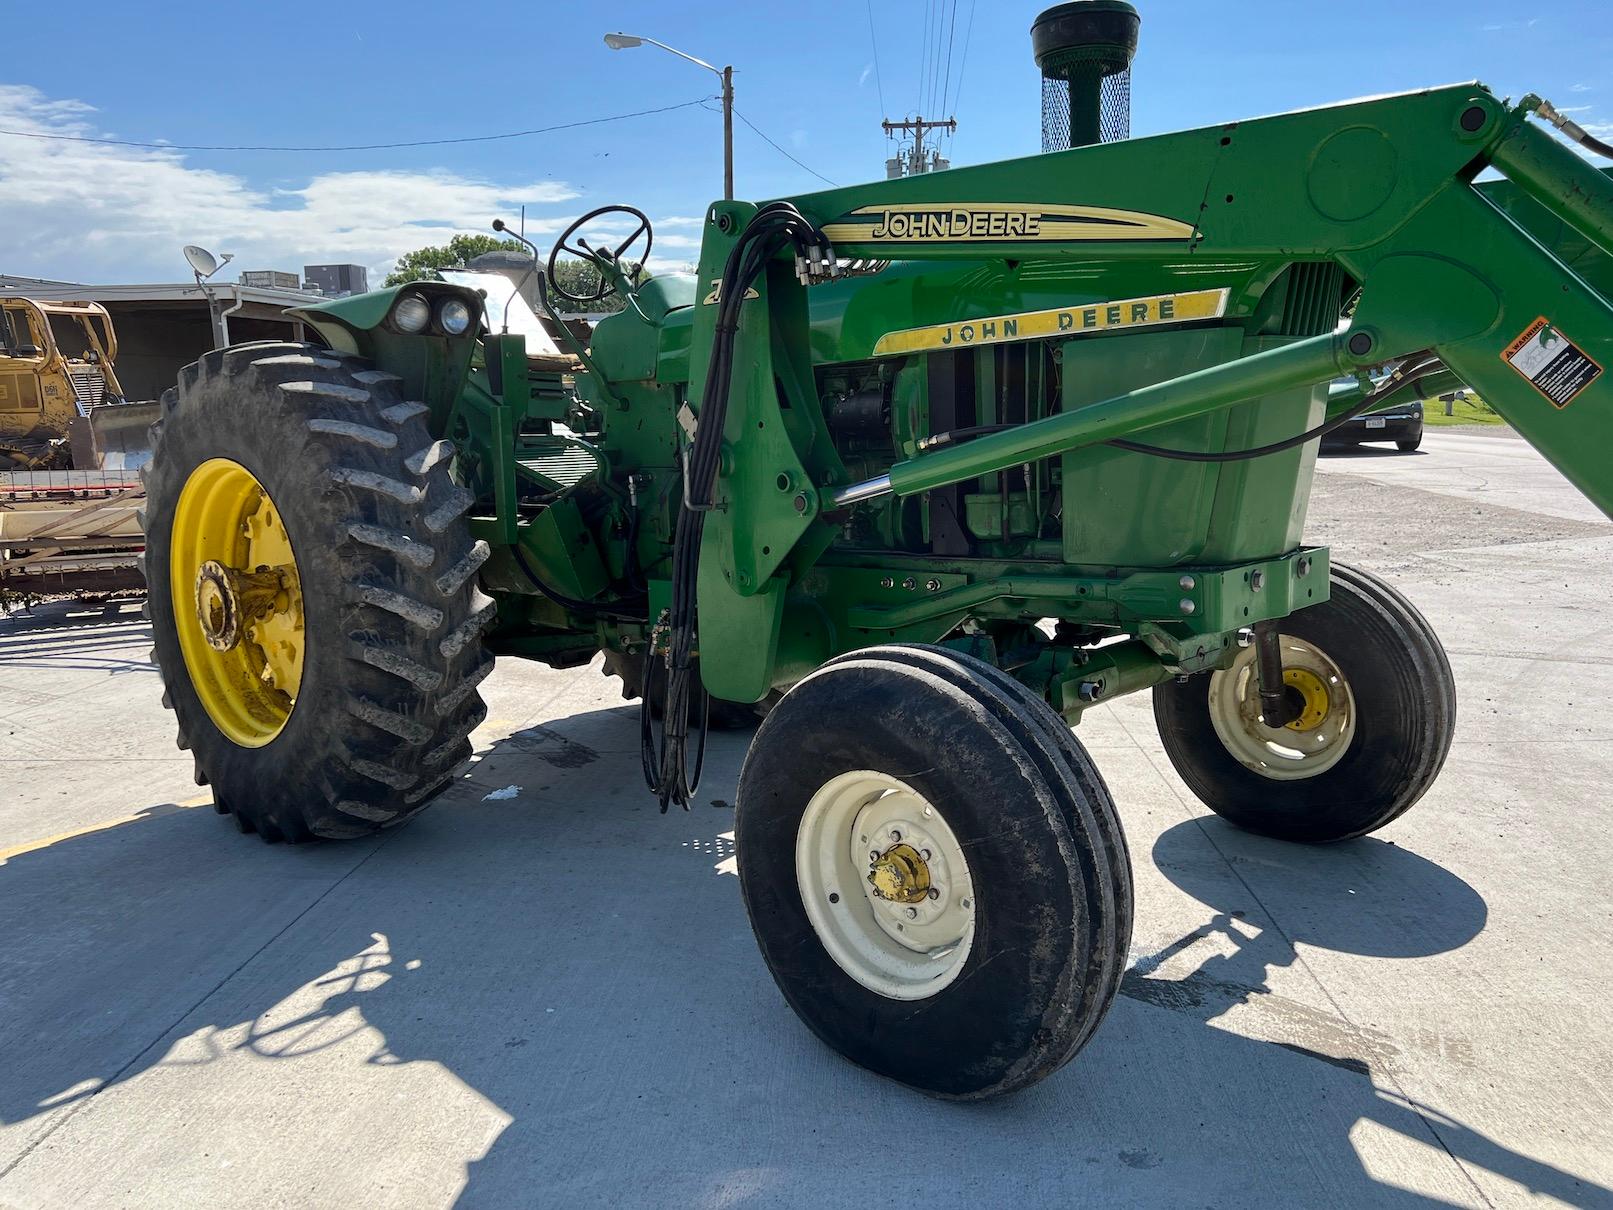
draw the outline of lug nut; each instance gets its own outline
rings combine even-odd
[[[927,891],[928,897],[932,900],[937,900],[940,896],[940,888],[932,887]]]
[[[927,848],[921,850],[921,857],[926,861],[931,860],[931,851]]]
[[[877,851],[871,851],[869,857],[870,861],[877,861],[881,855]]]
[[[918,915],[917,909],[913,907],[906,908],[906,914],[909,919],[916,919]]]
[[[898,830],[892,829],[889,834],[890,838],[893,843],[900,843],[902,836]]]

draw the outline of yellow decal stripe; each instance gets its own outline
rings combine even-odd
[[[860,208],[823,227],[823,232],[834,242],[860,244],[963,242],[1049,242],[1139,240],[1190,240],[1195,232],[1192,225],[1159,215],[1103,207],[1020,203],[966,204],[902,203]]]
[[[934,350],[1066,336],[1123,327],[1144,326],[1217,318],[1225,313],[1228,291],[1222,288],[1137,298],[977,319],[887,333],[876,342],[874,356],[887,356]]]

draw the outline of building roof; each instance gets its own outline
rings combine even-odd
[[[0,298],[8,294],[60,301],[133,302],[204,302],[207,296],[194,282],[96,285],[34,278],[0,275]],[[243,286],[237,283],[220,282],[209,287],[220,301],[242,301],[280,307],[298,306],[320,301],[323,296],[300,290]]]

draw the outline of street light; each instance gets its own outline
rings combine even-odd
[[[662,49],[716,74],[722,83],[722,94],[724,129],[724,196],[728,201],[734,198],[733,175],[733,105],[732,66],[718,68],[709,63],[652,38],[619,33],[604,34],[604,42],[610,49],[617,50],[639,47],[647,43]]]

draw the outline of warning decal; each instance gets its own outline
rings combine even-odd
[[[1565,407],[1603,372],[1603,368],[1593,360],[1542,316],[1536,320],[1503,351],[1502,358],[1521,374],[1557,408]]]

